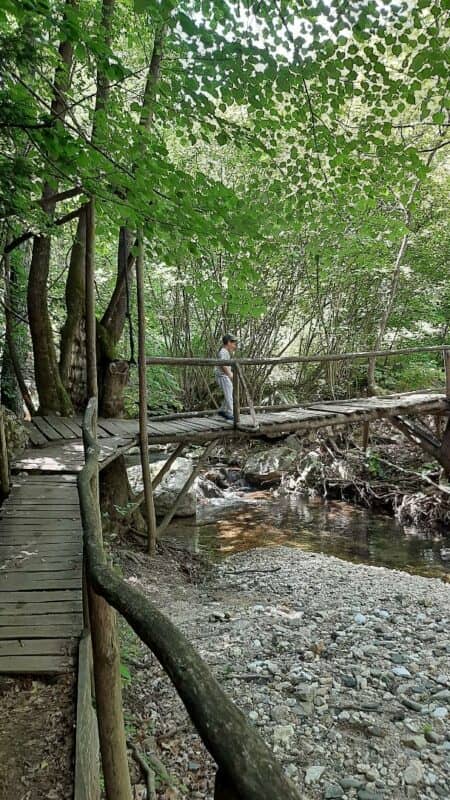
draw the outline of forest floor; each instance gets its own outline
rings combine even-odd
[[[0,726],[0,797],[4,800],[65,800],[73,795],[73,766],[75,685],[74,676],[61,676],[57,678],[45,679],[25,677],[16,678],[1,676],[0,682],[1,721]]]
[[[326,556],[280,547],[257,549],[234,555],[214,567],[164,545],[151,566],[144,552],[122,548],[117,551],[124,576],[154,600],[192,641],[223,686],[268,743],[306,800],[334,799],[383,800],[450,798],[450,589],[441,581],[370,566],[356,565]],[[173,688],[155,659],[123,623],[123,660],[125,667],[125,702],[129,738],[160,775],[163,763],[167,780],[158,781],[157,799],[188,798],[210,800],[213,796],[214,767]],[[145,781],[135,764],[135,799],[145,798]]]

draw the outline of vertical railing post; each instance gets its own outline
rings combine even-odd
[[[9,463],[5,430],[4,419],[4,412],[3,407],[0,407],[0,486],[2,495],[5,497],[9,494],[10,488]]]
[[[376,357],[370,357],[369,360],[367,378],[367,396],[370,397],[375,394],[375,379]],[[364,452],[366,452],[368,447],[369,441],[370,422],[363,422],[362,439],[362,447]]]
[[[444,347],[443,352],[445,374],[446,399],[450,402],[450,350]]]
[[[239,374],[238,363],[232,365],[233,377],[233,406],[234,428],[237,428],[240,422],[240,387]]]
[[[144,284],[144,256],[143,233],[141,228],[138,233],[138,252],[136,264],[137,305],[138,315],[138,335],[139,341],[138,354],[139,376],[139,437],[143,486],[145,499],[144,504],[148,538],[148,551],[150,556],[154,556],[156,552],[156,544],[157,528],[148,451],[147,410],[146,353],[145,355],[146,333]]]

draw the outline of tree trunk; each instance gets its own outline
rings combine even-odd
[[[106,416],[111,415],[110,410],[124,405],[117,392],[121,385],[116,381],[107,382],[109,375],[108,360],[115,357],[115,349],[122,335],[127,317],[127,299],[135,258],[130,252],[131,242],[130,232],[125,228],[121,228],[119,234],[118,257],[118,266],[116,284],[109,303],[101,321],[102,332],[99,347],[107,341],[110,354],[103,348],[101,359],[103,366],[100,372],[101,380],[105,379],[100,392],[100,413]],[[163,53],[163,47],[167,29],[167,24],[162,24],[156,31],[153,45],[153,49],[145,86],[140,119],[140,124],[144,130],[149,131],[153,121],[156,88],[159,80]],[[135,172],[137,165],[133,164],[131,169]],[[123,382],[122,386],[123,390],[127,384]],[[112,390],[115,396],[109,395]]]
[[[24,378],[22,366],[26,362],[27,350],[27,330],[21,319],[24,309],[25,286],[21,285],[17,261],[20,257],[19,251],[10,255],[5,253],[4,259],[5,271],[5,343],[3,352],[1,376],[1,403],[8,408],[21,420],[24,416],[24,402],[30,415],[34,413],[34,406]]]
[[[68,395],[60,378],[48,304],[48,289],[47,285],[50,266],[51,240],[49,236],[36,236],[34,239],[27,293],[28,315],[33,347],[36,385],[39,397],[40,414],[59,413],[69,416],[73,409]],[[56,69],[54,84],[53,99],[51,105],[51,115],[58,119],[58,125],[63,122],[65,114],[65,92],[68,85],[73,56],[73,44],[69,41],[63,41],[59,48],[60,63]],[[55,210],[55,202],[48,199],[55,194],[55,188],[44,182],[41,202],[51,220]],[[71,8],[76,5],[76,0],[67,0],[66,5]]]
[[[73,242],[65,292],[67,316],[61,335],[61,354],[59,367],[62,382],[70,394],[74,407],[78,410],[83,409],[88,398],[85,348],[86,344],[85,325],[85,291],[84,268],[86,240],[86,211],[84,207],[80,213],[75,238]],[[97,87],[91,137],[92,143],[98,139],[98,112],[106,108],[111,84],[99,65],[97,72]],[[102,7],[101,32],[104,43],[109,47],[112,37],[112,23],[115,0],[103,0]]]
[[[80,212],[75,238],[72,247],[65,292],[67,314],[65,322],[61,332],[61,347],[59,369],[62,382],[69,394],[76,409],[84,408],[86,400],[86,364],[84,318],[85,296],[85,263],[86,241],[86,206]]]

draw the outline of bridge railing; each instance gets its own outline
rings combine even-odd
[[[388,358],[427,353],[442,353],[444,362],[446,395],[450,400],[450,344],[438,345],[339,353],[326,353],[304,356],[293,356],[252,358],[236,357],[225,363],[233,369],[233,394],[234,406],[233,413],[235,426],[239,425],[241,410],[249,412],[256,427],[256,411],[282,410],[294,407],[299,404],[286,404],[274,406],[255,406],[245,373],[245,368],[260,366],[275,367],[279,365],[294,365],[320,363],[329,364],[335,362],[347,361],[351,362],[360,360],[373,361],[379,358]],[[224,361],[217,358],[156,356],[146,358],[147,367],[158,366],[163,366],[179,368],[194,367],[206,367],[224,366]],[[176,418],[186,416],[186,412],[178,414],[165,415],[164,419]],[[244,408],[241,403],[241,388],[246,400]],[[187,412],[189,416],[206,412]],[[216,413],[214,409],[206,413]]]
[[[86,571],[89,598],[94,593],[122,616],[141,640],[153,653],[172,682],[205,746],[218,766],[215,787],[215,799],[220,800],[272,800],[276,797],[286,800],[300,800],[300,793],[285,776],[281,766],[259,734],[225,692],[197,651],[186,637],[156,605],[137,589],[121,578],[108,564],[102,545],[101,517],[98,502],[98,446],[96,436],[97,401],[90,399],[83,421],[85,464],[78,478],[78,485],[83,528]],[[94,674],[99,667],[96,661],[96,637],[110,638],[106,630],[96,631],[92,628],[94,651]],[[97,703],[97,710],[101,715],[101,704]],[[91,625],[97,621],[91,615]],[[107,659],[109,668],[113,659]],[[112,745],[108,737],[109,750]]]

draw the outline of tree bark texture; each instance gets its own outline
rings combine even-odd
[[[41,414],[58,413],[69,416],[72,411],[72,404],[60,377],[48,303],[48,279],[50,266],[51,244],[51,236],[41,235],[34,238],[27,293],[28,315],[34,355],[35,377],[39,400]],[[60,63],[56,70],[53,91],[53,99],[51,105],[51,115],[57,120],[56,125],[62,124],[65,113],[65,92],[68,85],[73,56],[73,45],[71,41],[62,41],[59,48]],[[55,189],[46,182],[43,188],[41,202],[51,221],[56,205],[54,198]],[[67,7],[76,6],[76,0],[67,0]]]

